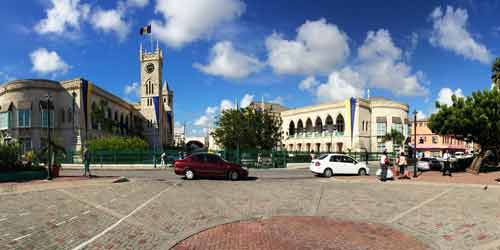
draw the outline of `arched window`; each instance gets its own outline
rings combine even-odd
[[[344,132],[345,128],[345,124],[343,116],[340,114],[339,114],[336,119],[336,128],[337,132]]]
[[[303,123],[302,120],[299,119],[297,126],[297,133],[303,133],[304,131]]]
[[[293,121],[291,121],[289,125],[289,135],[292,136],[295,134],[295,125]]]
[[[117,121],[118,121],[118,115],[117,111],[115,111],[114,116],[114,120]]]
[[[333,131],[333,125],[334,125],[332,117],[329,114],[326,119],[326,126],[325,130],[330,132]]]
[[[312,122],[310,118],[308,118],[306,122],[306,132],[313,132],[313,126]]]
[[[323,130],[323,126],[322,121],[320,117],[317,117],[315,123],[315,132],[317,132],[321,133]]]

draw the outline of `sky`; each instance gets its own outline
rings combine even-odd
[[[0,83],[15,79],[38,78],[64,80],[83,77],[130,102],[138,101],[139,77],[139,44],[150,47],[150,37],[141,37],[138,30],[142,26],[152,23],[152,34],[164,51],[164,78],[174,92],[174,111],[176,127],[186,123],[188,133],[192,135],[204,134],[222,110],[235,107],[235,103],[243,107],[254,101],[276,102],[290,108],[337,101],[350,97],[382,96],[409,104],[411,111],[418,110],[420,119],[435,113],[435,102],[450,103],[452,95],[467,96],[474,91],[490,88],[491,63],[500,53],[500,0],[419,1],[327,0],[304,1],[298,0],[127,0],[115,1],[93,0],[27,0],[23,1],[0,1],[0,30],[3,37],[0,41]]]

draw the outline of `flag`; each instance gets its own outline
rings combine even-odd
[[[83,103],[83,110],[85,117],[85,129],[87,132],[88,122],[88,112],[90,108],[89,107],[91,103],[91,96],[93,87],[91,83],[84,79],[82,79],[82,85],[83,99],[82,97]]]
[[[154,96],[153,99],[154,106],[156,119],[158,125],[159,123],[159,96]]]
[[[148,26],[141,27],[140,30],[140,35],[151,34],[151,25],[146,25]]]

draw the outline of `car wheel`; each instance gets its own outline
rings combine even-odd
[[[193,180],[195,176],[193,171],[189,169],[185,171],[185,175],[186,179],[191,180]]]
[[[366,176],[367,174],[366,170],[363,168],[361,169],[359,169],[358,174],[360,176]]]
[[[239,178],[239,173],[236,171],[230,171],[228,175],[229,179],[229,180],[234,181],[238,180]]]
[[[333,176],[333,173],[331,169],[329,168],[328,168],[324,170],[324,175],[323,173],[324,177],[325,177],[329,178]]]

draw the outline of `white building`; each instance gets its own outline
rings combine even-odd
[[[282,129],[283,133],[283,147],[290,151],[339,152],[381,152],[385,147],[389,151],[393,151],[392,141],[384,142],[383,137],[393,129],[402,133],[406,138],[409,134],[408,105],[383,98],[370,98],[372,99],[352,98],[338,102],[322,104],[287,110],[280,114],[283,121]]]

